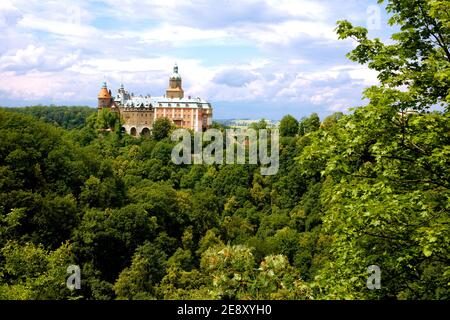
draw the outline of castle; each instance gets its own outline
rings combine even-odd
[[[173,73],[169,80],[169,85],[165,95],[161,97],[141,96],[137,96],[125,90],[123,84],[118,90],[117,95],[113,97],[110,89],[109,91],[105,82],[98,96],[98,112],[106,108],[114,112],[118,112],[123,120],[122,131],[134,136],[145,135],[150,134],[154,123],[157,119],[166,117],[174,123],[177,127],[191,129],[196,132],[200,132],[204,131],[212,125],[212,109],[211,104],[200,98],[184,97],[184,92],[182,88],[182,79],[178,72],[178,67],[176,64],[173,69]]]

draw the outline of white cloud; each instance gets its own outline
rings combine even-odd
[[[36,47],[33,45],[29,45],[24,49],[20,49],[13,55],[5,55],[0,58],[0,69],[13,69],[32,68],[38,66],[43,60],[45,52],[45,48],[41,46],[42,47]]]
[[[334,32],[334,27],[321,22],[317,22],[294,20],[289,20],[277,24],[259,25],[252,25],[242,28],[234,30],[235,34],[249,39],[255,41],[262,46],[269,45],[287,46],[294,41],[303,40],[328,42],[337,40],[337,36]]]
[[[334,21],[329,25],[326,20],[329,16],[329,9],[325,6],[314,1],[306,0],[244,0],[239,1],[223,0],[213,1],[207,0],[181,1],[150,1],[128,0],[124,1],[106,0],[110,8],[109,13],[124,23],[137,22],[143,26],[133,31],[128,31],[112,36],[119,38],[135,38],[144,43],[169,43],[176,46],[186,42],[207,40],[213,43],[224,43],[255,42],[260,45],[275,44],[289,45],[290,42],[300,39],[313,40],[336,40],[334,30]],[[150,22],[151,28],[147,29]]]
[[[68,53],[63,56],[59,56],[54,53],[48,52],[45,47],[41,46],[37,47],[30,43],[26,48],[17,50],[15,53],[8,55],[4,55],[0,57],[0,70],[6,70],[21,73],[37,69],[45,71],[58,71],[68,67],[75,63],[78,60],[79,52],[72,53]]]
[[[19,10],[13,5],[11,1],[6,0],[2,0],[0,3],[0,27],[3,28],[7,28],[15,24],[21,16]]]
[[[197,27],[219,28],[251,22],[255,23],[276,21],[293,18],[307,18],[317,20],[324,20],[328,14],[327,7],[315,1],[309,0],[218,0],[214,1],[206,0],[188,0],[184,1],[168,0],[158,1],[126,0],[122,1],[112,0],[105,0],[111,9],[109,13],[117,17],[125,20],[134,19],[148,19],[167,22],[171,24],[182,24]]]
[[[124,39],[138,39],[139,42],[148,44],[161,43],[166,42],[176,46],[179,45],[185,45],[190,42],[198,45],[198,41],[208,41],[209,46],[213,42],[217,42],[224,43],[229,36],[229,34],[224,30],[206,30],[178,25],[163,24],[159,27],[147,30],[143,30],[130,32],[128,31],[120,33],[114,35],[114,37]]]
[[[33,29],[48,32],[56,35],[73,37],[86,38],[99,37],[97,38],[101,39],[100,32],[96,29],[85,24],[78,23],[78,19],[65,19],[62,21],[55,20],[51,20],[33,15],[27,14],[19,21],[18,25],[23,28]]]
[[[318,1],[285,0],[267,0],[267,2],[273,10],[278,10],[284,13],[284,14],[299,17],[308,17],[314,20],[322,20],[326,19],[329,15],[329,9],[321,3],[316,2]]]
[[[53,99],[62,99],[67,98],[67,89],[71,86],[69,79],[63,74],[58,74],[47,72],[32,71],[26,74],[17,74],[14,72],[0,72],[0,87],[2,91],[7,92],[10,99],[18,99],[27,101],[52,98]],[[70,98],[74,98],[73,94]]]

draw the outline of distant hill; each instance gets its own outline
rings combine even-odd
[[[65,129],[79,129],[85,126],[88,117],[97,111],[95,108],[84,106],[31,106],[27,107],[1,108],[11,111],[33,116],[35,118]]]
[[[275,127],[279,125],[279,121],[274,120],[260,119],[218,119],[213,121],[229,127],[247,127],[254,123],[256,123],[262,120],[266,121],[269,127]]]

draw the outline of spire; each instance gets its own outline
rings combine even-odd
[[[171,77],[171,79],[175,79],[179,80],[177,79],[181,80],[181,77],[178,72],[178,66],[175,62],[175,64],[173,68],[173,73]]]

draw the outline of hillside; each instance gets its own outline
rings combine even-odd
[[[449,114],[437,113],[411,115],[406,136],[402,136],[402,122],[380,121],[372,119],[392,119],[398,115],[394,112],[368,106],[348,116],[330,117],[304,135],[285,136],[281,139],[280,170],[276,176],[261,176],[257,165],[175,165],[169,160],[173,144],[168,137],[157,140],[152,137],[136,139],[119,133],[98,133],[94,122],[80,130],[67,131],[15,112],[0,110],[0,178],[2,278],[1,298],[61,299],[74,295],[92,299],[131,298],[157,298],[162,299],[201,298],[302,299],[340,297],[367,298],[447,298],[448,206],[449,200],[448,172]],[[70,262],[79,265],[83,271],[82,289],[74,294],[64,289],[65,265]],[[366,267],[374,264],[383,265],[385,286],[379,291],[366,291]],[[272,269],[277,277],[267,277]]]

